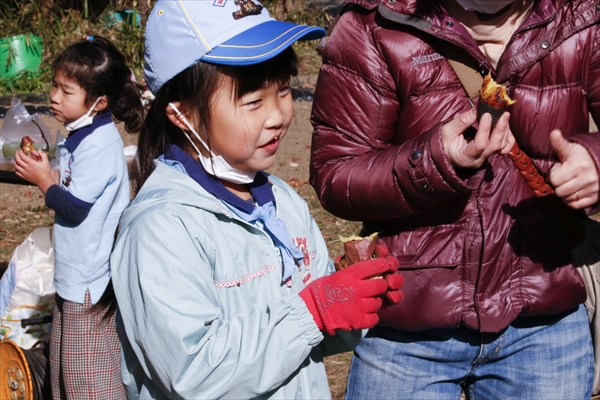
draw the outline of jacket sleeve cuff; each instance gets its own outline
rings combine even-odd
[[[477,169],[465,169],[457,170],[451,163],[444,151],[441,132],[443,126],[447,121],[435,125],[430,131],[429,138],[429,145],[431,153],[431,157],[441,176],[448,185],[458,193],[467,193],[472,191],[477,188],[478,184],[477,180],[468,179],[478,171]]]
[[[290,314],[294,316],[298,322],[299,329],[304,330],[304,335],[308,340],[310,346],[314,347],[320,344],[324,338],[323,334],[317,325],[312,314],[304,301],[300,296],[296,294],[284,300],[291,309]]]

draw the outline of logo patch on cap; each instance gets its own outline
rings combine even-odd
[[[241,9],[232,13],[234,19],[237,20],[247,16],[260,14],[262,12],[263,6],[259,4],[255,4],[252,0],[235,0],[234,4],[240,7]]]
[[[228,0],[214,0],[213,5],[216,6],[224,7],[227,1]]]

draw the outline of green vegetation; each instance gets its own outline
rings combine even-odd
[[[90,35],[104,36],[113,41],[124,54],[139,80],[143,75],[143,29],[135,24],[115,23],[111,18],[115,10],[132,9],[135,2],[131,0],[113,0],[102,10],[93,12],[95,1],[91,0],[64,1],[50,0],[9,0],[0,2],[0,31],[6,37],[32,33],[42,38],[43,42],[42,64],[37,72],[23,71],[15,76],[0,78],[0,95],[11,95],[21,93],[49,93],[52,74],[51,66],[54,59],[65,47]],[[264,4],[276,18],[283,20],[328,27],[330,17],[324,13],[322,8],[303,0],[290,1],[266,0]],[[298,43],[295,48],[303,62],[303,73],[315,73],[320,63],[319,58],[314,50],[314,44]],[[152,6],[156,0],[149,0]],[[65,8],[65,4],[74,6]],[[141,21],[145,21],[144,14]],[[6,62],[11,62],[9,57]]]

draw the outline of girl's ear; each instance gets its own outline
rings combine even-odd
[[[166,114],[169,119],[174,125],[183,130],[188,131],[190,130],[187,124],[185,123],[183,118],[189,122],[187,123],[194,125],[194,119],[189,105],[178,101],[169,103],[169,104],[166,108]]]
[[[94,108],[94,112],[96,112],[97,113],[102,111],[107,107],[108,103],[106,96],[101,96],[98,101],[98,102]]]

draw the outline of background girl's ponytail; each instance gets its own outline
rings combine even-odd
[[[125,57],[107,38],[88,36],[86,40],[68,46],[54,62],[54,70],[60,70],[68,77],[76,81],[87,93],[86,104],[91,105],[99,96],[106,96],[108,103],[107,107],[102,113],[111,112],[116,119],[123,122],[127,131],[131,133],[139,131],[143,122],[144,108],[141,102],[141,87],[131,80],[132,72],[126,63]]]

